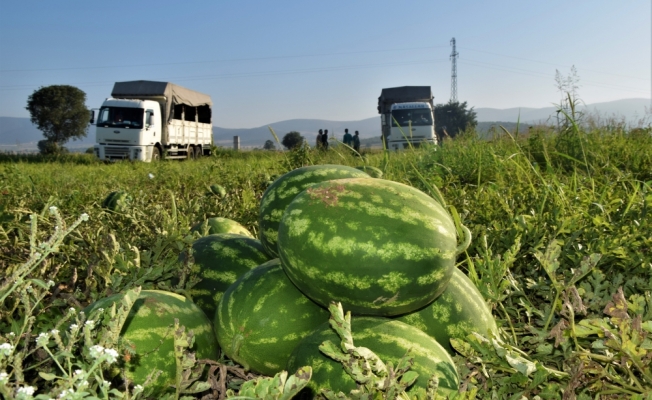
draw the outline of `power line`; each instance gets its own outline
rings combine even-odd
[[[428,59],[422,60],[403,62],[360,64],[313,68],[285,70],[231,73],[211,75],[171,77],[164,79],[171,81],[184,81],[207,80],[227,78],[260,76],[281,75],[303,73],[326,72],[343,70],[356,69],[410,65],[429,64],[439,62],[445,62],[445,59]],[[5,86],[0,86],[0,90],[13,90],[28,89],[37,85],[30,84],[25,85]],[[96,86],[101,86],[113,84],[115,82],[78,82],[76,83],[67,83],[73,85]]]
[[[359,51],[307,54],[297,55],[279,56],[263,57],[245,58],[227,59],[203,61],[196,61],[165,63],[143,64],[116,65],[112,66],[69,67],[34,69],[12,69],[0,70],[0,73],[11,72],[27,72],[48,71],[71,70],[84,70],[97,69],[120,68],[146,67],[157,66],[185,65],[194,64],[224,63],[229,62],[254,61],[313,57],[340,55],[360,54],[381,53],[385,52],[402,51],[422,50],[446,47],[444,46],[428,46],[426,47],[420,47],[396,49],[378,50]]]

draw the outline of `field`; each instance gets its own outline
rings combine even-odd
[[[55,397],[67,390],[70,399],[88,396],[136,398],[146,396],[148,387],[126,388],[108,376],[108,355],[99,358],[87,349],[96,344],[111,345],[111,322],[84,325],[78,311],[95,300],[136,287],[166,289],[183,294],[194,281],[188,265],[179,262],[179,256],[196,238],[188,232],[191,225],[216,215],[238,221],[256,235],[258,203],[271,178],[303,165],[319,164],[370,165],[384,170],[384,178],[411,185],[435,197],[438,189],[452,211],[473,233],[472,245],[457,258],[458,266],[474,281],[492,309],[502,333],[502,342],[474,336],[454,344],[459,354],[454,358],[462,381],[460,398],[515,399],[527,398],[558,399],[629,398],[652,399],[652,137],[648,131],[601,127],[586,131],[575,126],[561,133],[550,130],[530,131],[527,137],[507,135],[486,142],[468,134],[437,147],[399,153],[368,152],[361,157],[338,151],[244,152],[219,151],[213,156],[190,162],[131,163],[101,164],[88,155],[72,155],[51,159],[34,156],[0,156],[0,268],[4,276],[0,282],[0,392],[7,398]],[[224,397],[223,390],[253,377],[223,358],[207,364],[214,387],[198,386],[195,396]],[[118,189],[130,194],[128,205],[116,213],[100,207],[105,197]],[[212,194],[209,187],[216,183],[227,189],[224,198]],[[77,321],[83,327],[73,332],[66,328]],[[183,392],[172,389],[172,398]],[[184,383],[189,394],[191,380]]]

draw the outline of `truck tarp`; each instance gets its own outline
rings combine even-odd
[[[410,102],[427,102],[431,104],[434,98],[430,86],[401,86],[403,87],[385,88],[381,90],[381,95],[378,99],[378,112],[381,114],[389,112],[391,105],[395,103]]]
[[[172,112],[174,105],[182,104],[194,107],[197,107],[206,105],[212,107],[211,96],[167,82],[147,81],[141,80],[137,81],[115,82],[111,95],[113,98],[144,98],[152,96],[165,96],[167,100],[166,105],[166,115],[169,121],[172,117]]]

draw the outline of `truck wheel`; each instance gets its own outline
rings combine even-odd
[[[195,150],[193,146],[188,146],[187,149],[187,159],[190,160],[194,160],[195,158]]]
[[[196,146],[198,147],[195,147],[195,158],[197,159],[203,156],[203,151],[201,147],[200,146]]]
[[[159,148],[158,147],[154,147],[152,151],[151,162],[160,161],[161,157]]]

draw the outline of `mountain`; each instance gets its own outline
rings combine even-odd
[[[305,137],[309,144],[314,145],[318,129],[328,129],[330,138],[334,134],[340,141],[347,127],[352,135],[358,129],[362,140],[380,137],[380,117],[373,117],[357,121],[332,121],[316,119],[296,119],[281,121],[269,124],[274,130],[280,141],[289,131],[298,131]],[[521,124],[528,125],[539,123],[553,123],[557,108],[552,106],[543,108],[512,108],[508,109],[476,108],[479,131],[485,132],[493,125],[497,126],[501,124],[510,130],[519,119]],[[641,119],[647,116],[647,123],[650,123],[650,99],[637,98],[585,105],[580,105],[578,109],[593,115],[599,115],[601,119],[613,118],[619,121],[624,120],[634,125]],[[43,139],[42,133],[30,122],[29,118],[0,117],[0,150],[32,150],[37,148],[37,142]],[[260,127],[244,129],[224,128],[214,125],[213,132],[215,145],[232,148],[234,136],[239,136],[242,148],[262,147],[266,140],[275,140],[266,124]],[[88,137],[75,141],[71,141],[65,146],[72,149],[84,149],[92,146],[95,140],[94,127],[90,127]],[[216,113],[218,121],[220,115]]]

